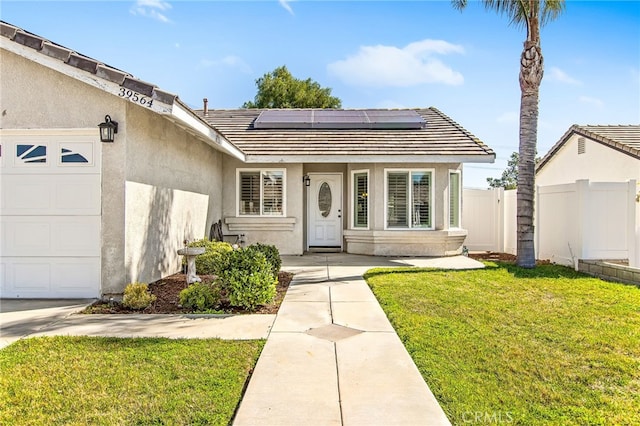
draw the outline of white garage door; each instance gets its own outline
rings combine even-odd
[[[29,133],[5,130],[0,135],[0,298],[91,298],[100,296],[101,198],[101,148],[96,128],[82,131],[33,131]]]

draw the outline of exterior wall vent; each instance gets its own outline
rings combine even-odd
[[[581,138],[578,138],[578,154],[584,154],[586,151],[585,140],[583,137],[579,137]]]

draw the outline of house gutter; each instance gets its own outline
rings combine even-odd
[[[351,163],[355,164],[360,163],[495,163],[495,154],[465,155],[392,155],[388,154],[382,155],[351,153],[350,154],[330,155],[246,155],[246,163]]]
[[[183,123],[193,130],[199,135],[223,149],[226,153],[242,161],[246,161],[246,157],[244,153],[203,120],[178,98],[175,98],[171,111],[171,116],[177,120]]]

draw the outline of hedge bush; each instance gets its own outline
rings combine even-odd
[[[194,282],[185,289],[181,291],[179,295],[180,305],[188,309],[199,311],[204,311],[216,309],[220,305],[221,299],[221,292],[219,286],[214,283],[202,282]]]
[[[281,268],[282,261],[280,256],[279,251],[275,245],[268,245],[260,243],[256,243],[246,248],[250,250],[255,250],[264,254],[271,267],[271,268],[273,274],[276,279]]]
[[[255,249],[241,248],[223,254],[216,266],[215,272],[222,286],[227,292],[231,304],[250,310],[255,310],[258,306],[270,303],[275,298],[277,281],[272,272],[272,267],[263,253]]]
[[[150,293],[148,289],[148,284],[137,282],[129,283],[125,288],[122,302],[123,306],[133,309],[140,310],[149,306],[156,300],[156,296]]]
[[[209,241],[208,239],[202,239],[191,242],[187,245],[190,247],[205,247],[205,253],[197,256],[195,261],[196,263],[196,270],[198,274],[207,275],[215,274],[216,264],[219,262],[222,255],[233,250],[232,246],[226,242]]]

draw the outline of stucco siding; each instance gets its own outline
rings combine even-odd
[[[114,143],[99,143],[102,156],[102,209],[101,294],[121,293],[128,282],[135,281],[149,282],[180,270],[180,259],[176,252],[185,238],[191,240],[205,236],[212,221],[220,217],[222,209],[220,203],[222,191],[221,168],[222,154],[168,120],[146,109],[104,92],[68,76],[6,51],[2,49],[0,58],[3,72],[0,81],[0,127],[4,129],[75,129],[80,128],[95,129],[95,138],[99,137],[97,126],[107,114],[120,125]]]
[[[303,253],[303,212],[304,200],[303,195],[302,164],[246,164],[230,157],[225,156],[223,163],[222,203],[223,209],[221,217],[225,234],[245,234],[245,243],[249,245],[257,242],[275,245],[282,255],[299,255]],[[286,169],[285,195],[286,199],[286,216],[282,217],[273,216],[253,217],[237,215],[237,169]]]
[[[2,71],[0,82],[0,127],[4,129],[64,129],[95,128],[95,138],[99,138],[97,124],[103,121],[106,114],[110,114],[116,121],[125,116],[126,104],[121,100],[113,96],[104,96],[103,92],[62,74],[6,51],[0,49],[0,60]],[[117,292],[125,278],[124,247],[124,215],[125,209],[124,186],[124,166],[126,159],[126,146],[122,141],[126,140],[126,129],[122,128],[117,135],[119,143],[107,144],[100,144],[102,152],[102,214],[101,218],[102,236],[101,263],[102,261],[102,293]]]
[[[180,269],[180,257],[176,253],[186,239],[190,241],[208,236],[208,230],[212,222],[220,217],[221,209],[221,153],[191,135],[168,120],[138,106],[128,104],[126,122],[127,137],[126,172],[125,266],[127,282],[136,281],[150,282],[176,272]]]
[[[640,161],[628,155],[585,137],[574,134],[569,139],[555,154],[551,160],[536,174],[536,185],[543,186],[572,183],[577,180],[588,179],[593,182],[602,182],[625,181],[631,179],[640,180]],[[578,155],[578,138],[584,138],[584,153]]]

